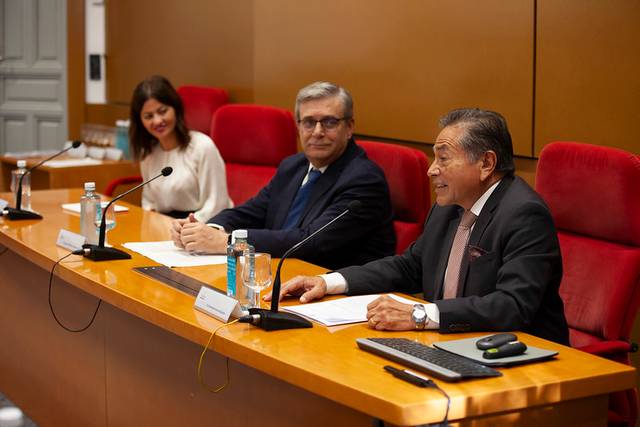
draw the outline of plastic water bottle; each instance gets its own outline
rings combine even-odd
[[[242,279],[243,259],[243,254],[247,251],[255,251],[253,246],[249,245],[247,239],[248,234],[246,230],[236,230],[232,232],[232,239],[227,248],[227,295],[238,300],[243,308],[247,307],[251,301],[250,297],[245,290]]]
[[[129,142],[128,138],[129,122],[128,120],[116,120],[116,147],[122,151],[124,159],[129,159]]]
[[[17,196],[17,190],[19,181],[21,176],[27,172],[26,167],[26,160],[17,160],[17,169],[12,170],[12,177],[11,184],[10,188],[14,196],[14,206],[16,206]],[[26,174],[22,180],[22,186],[21,209],[26,210],[31,210],[31,202],[30,198],[31,194],[30,180],[31,176],[30,174]]]
[[[85,194],[80,198],[80,232],[85,238],[85,243],[92,244],[98,244],[98,236],[97,229],[95,225],[97,211],[101,201],[100,196],[95,193],[95,182],[86,182],[84,185]]]

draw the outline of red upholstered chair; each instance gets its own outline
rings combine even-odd
[[[183,101],[184,109],[184,115],[187,128],[201,132],[205,134],[209,134],[213,113],[220,107],[228,103],[228,94],[224,89],[200,86],[187,86],[178,87],[177,91]]]
[[[635,351],[635,345],[629,342],[630,333],[638,309],[640,292],[640,190],[640,158],[619,149],[569,142],[553,142],[542,150],[537,166],[536,188],[550,208],[558,231],[562,255],[564,272],[560,290],[565,306],[565,312],[570,328],[570,340],[573,347],[614,360],[629,364],[629,351]],[[610,395],[609,425],[634,426],[638,415],[638,392],[634,389]]]
[[[111,197],[121,194],[134,186],[142,182],[142,177],[138,174],[133,176],[129,176],[117,178],[110,181],[105,189],[102,193],[106,196]],[[138,205],[141,205],[141,192],[137,191],[124,197],[125,201]]]
[[[131,184],[134,185],[138,184],[142,182],[142,178],[139,174],[134,176],[129,176],[125,177],[117,178],[109,182],[103,193],[105,195],[109,197],[113,197],[114,192],[118,186]]]
[[[297,130],[292,114],[286,110],[269,106],[234,104],[229,104],[218,109],[213,117],[210,134],[217,146],[225,162],[229,195],[237,206],[258,193],[260,189],[268,183],[275,173],[278,165],[284,158],[297,152]]]
[[[397,238],[396,253],[400,255],[422,233],[425,220],[431,206],[429,179],[427,173],[429,165],[427,156],[421,151],[407,147],[370,141],[359,141],[357,142],[366,152],[368,157],[382,168],[384,172],[389,185],[394,213],[394,226]]]

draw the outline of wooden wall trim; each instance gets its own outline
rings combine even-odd
[[[79,139],[81,126],[85,121],[85,0],[67,0],[67,102],[68,124],[68,139]]]

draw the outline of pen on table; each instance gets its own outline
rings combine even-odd
[[[433,381],[421,375],[408,370],[401,370],[396,368],[389,365],[385,365],[384,369],[389,372],[395,377],[420,387],[426,387],[433,386]]]

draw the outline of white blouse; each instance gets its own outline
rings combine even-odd
[[[166,177],[160,177],[143,187],[142,200],[143,209],[161,212],[180,211],[193,211],[199,221],[205,222],[223,209],[233,207],[233,203],[228,194],[225,167],[223,160],[217,148],[210,137],[197,131],[190,131],[191,141],[184,149],[176,148],[165,152],[158,143],[153,149],[150,154],[141,161],[140,165],[142,177],[146,180],[155,176],[166,166],[171,166],[173,170],[172,174]]]

